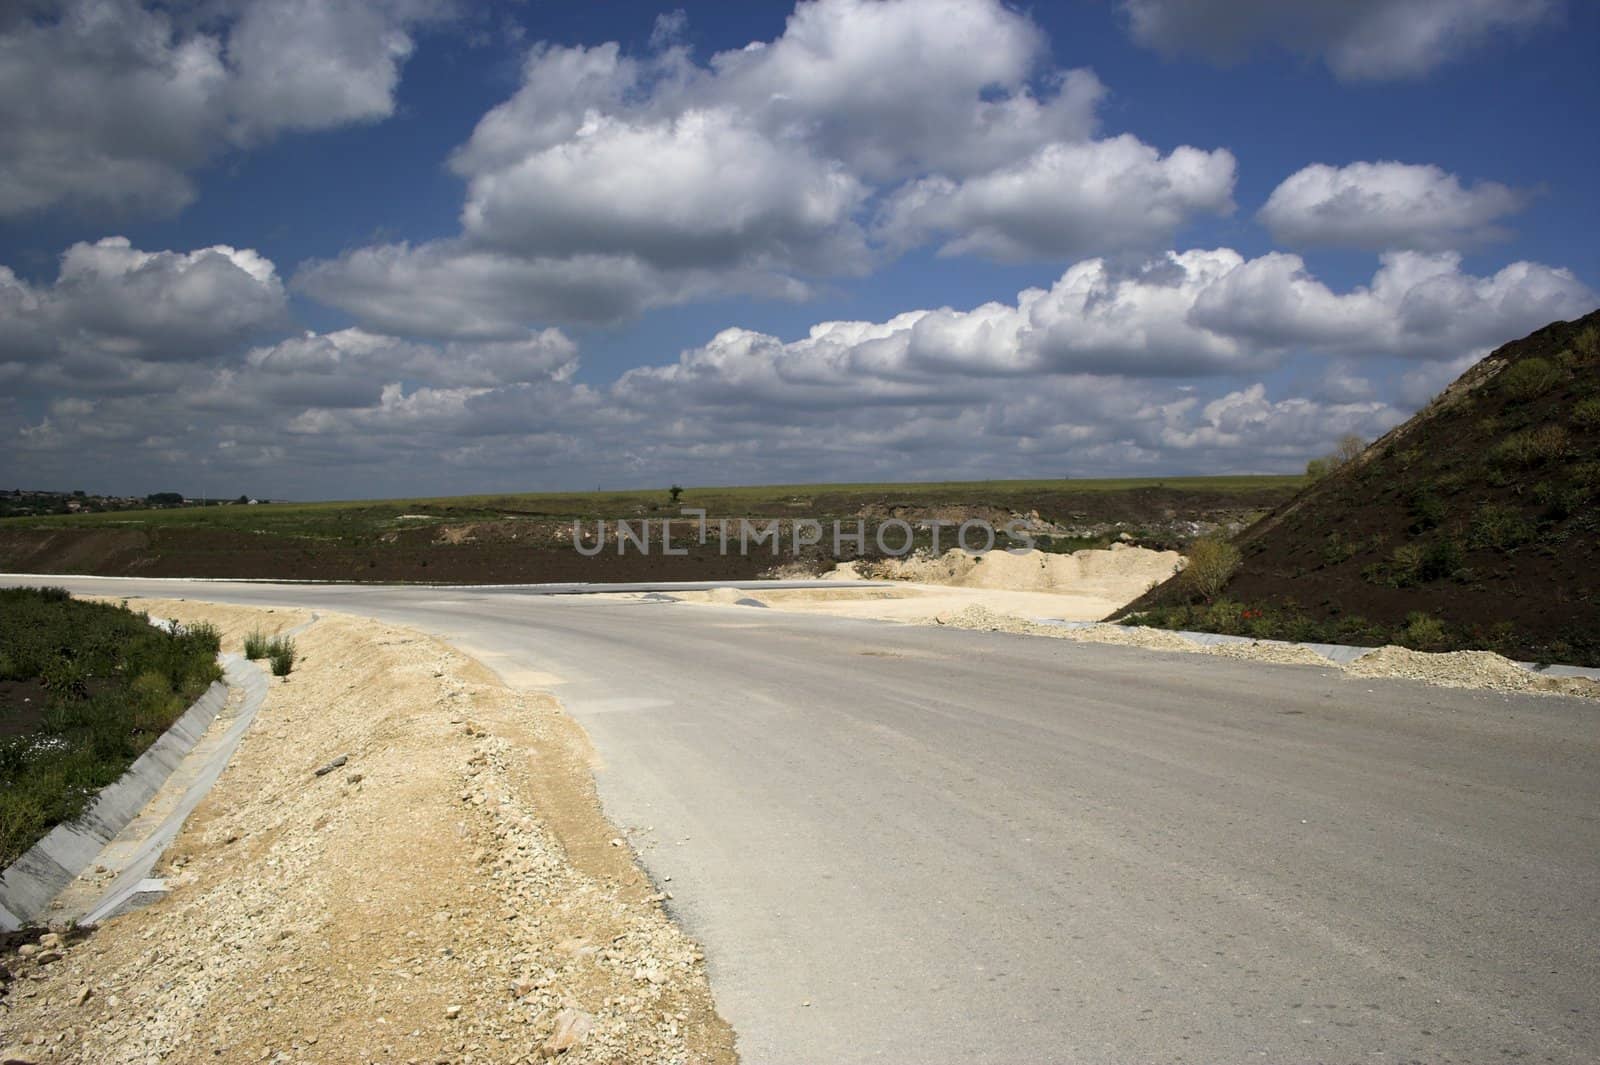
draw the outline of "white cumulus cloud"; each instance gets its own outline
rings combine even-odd
[[[856,276],[915,245],[937,240],[945,253],[1008,259],[1110,254],[1163,246],[1194,216],[1230,212],[1235,160],[1228,151],[1180,147],[1165,154],[1128,134],[1096,140],[1096,109],[1105,89],[1090,71],[1050,68],[1048,43],[1033,20],[998,0],[802,0],[778,37],[695,61],[681,44],[681,20],[654,36],[655,51],[635,57],[613,43],[589,47],[540,44],[529,50],[518,91],[483,117],[449,164],[467,182],[459,236],[430,244],[361,249],[306,267],[296,279],[300,290],[383,331],[399,326],[408,306],[436,301],[420,280],[475,277],[470,313],[435,316],[439,324],[465,317],[464,327],[522,328],[535,321],[591,321],[710,295],[751,292],[802,297],[823,279]]]
[[[1340,168],[1318,163],[1301,169],[1278,185],[1258,215],[1277,240],[1291,245],[1386,249],[1450,250],[1504,236],[1498,221],[1524,207],[1526,196],[1498,182],[1483,182],[1464,187],[1459,178],[1436,166],[1381,162],[1357,162]]]

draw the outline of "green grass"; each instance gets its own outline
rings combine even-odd
[[[173,634],[150,625],[145,617],[123,607],[75,601],[60,589],[0,589],[0,677],[36,694],[43,683],[42,703],[31,693],[26,704],[16,694],[0,708],[16,727],[0,738],[0,866],[8,865],[52,827],[77,817],[96,792],[114,781],[220,674],[215,660],[220,640],[215,628],[200,624]]]

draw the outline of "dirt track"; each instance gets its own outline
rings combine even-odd
[[[0,1044],[12,1060],[62,1062],[337,1061],[524,1062],[557,1050],[560,1031],[587,1033],[562,1056],[572,1062],[732,1062],[732,1034],[713,1007],[700,953],[669,921],[658,895],[598,810],[585,737],[550,696],[508,689],[475,661],[411,631],[340,615],[325,615],[298,639],[304,659],[287,682],[274,682],[268,701],[232,764],[157,871],[177,887],[163,902],[108,923],[51,962],[46,953],[5,959],[15,975],[0,1024]],[[169,601],[140,602],[155,615],[219,623],[231,650],[251,627],[298,623],[305,615]],[[342,755],[348,762],[319,778],[314,771]]]

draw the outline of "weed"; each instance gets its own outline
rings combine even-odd
[[[1580,331],[1574,339],[1572,345],[1573,350],[1584,359],[1590,361],[1600,358],[1600,329],[1592,325]]]
[[[38,679],[47,690],[43,705],[0,707],[0,711],[15,714],[21,731],[0,738],[0,865],[8,864],[54,825],[77,818],[93,794],[116,779],[219,673],[215,660],[218,635],[215,628],[198,624],[173,632],[163,631],[124,607],[78,601],[59,589],[21,589],[0,589],[0,665],[7,680]]]
[[[1493,503],[1486,503],[1477,508],[1473,516],[1469,533],[1469,544],[1474,547],[1506,552],[1533,539],[1534,529],[1519,513],[1510,507]]]
[[[1576,404],[1572,410],[1571,419],[1574,425],[1582,429],[1593,429],[1600,428],[1600,396],[1585,399]]]
[[[1501,375],[1499,385],[1501,391],[1514,401],[1525,402],[1544,394],[1557,385],[1565,376],[1560,367],[1544,358],[1536,357],[1520,361],[1509,368]]]
[[[269,656],[270,639],[266,634],[257,629],[247,635],[244,640],[244,652],[247,659],[254,660],[262,660]]]
[[[1411,531],[1418,532],[1435,528],[1443,521],[1446,515],[1445,501],[1427,487],[1422,487],[1412,493],[1408,502],[1408,510],[1412,519]]]
[[[296,645],[292,637],[274,637],[268,647],[268,656],[273,676],[286,677],[291,672],[297,657]]]
[[[1427,651],[1440,649],[1447,645],[1448,639],[1446,629],[1442,622],[1426,613],[1421,611],[1408,614],[1405,627],[1398,633],[1398,641],[1404,645],[1413,649]]]
[[[1559,425],[1547,424],[1535,428],[1517,432],[1506,437],[1493,449],[1492,458],[1501,464],[1517,466],[1534,466],[1560,458],[1566,453],[1568,445],[1568,432]]]

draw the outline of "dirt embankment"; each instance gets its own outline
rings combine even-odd
[[[572,1062],[733,1062],[732,1033],[714,1011],[702,957],[667,917],[659,895],[598,809],[583,735],[548,695],[511,690],[473,660],[415,632],[330,614],[299,636],[300,664],[272,693],[232,763],[157,870],[175,890],[156,905],[110,921],[83,939],[9,954],[0,1039],[9,1060],[48,1062],[526,1062],[555,1053]],[[286,614],[184,602],[143,601],[152,615],[219,623],[232,650],[250,627],[281,628]],[[348,761],[320,777],[315,771],[341,757]]]

